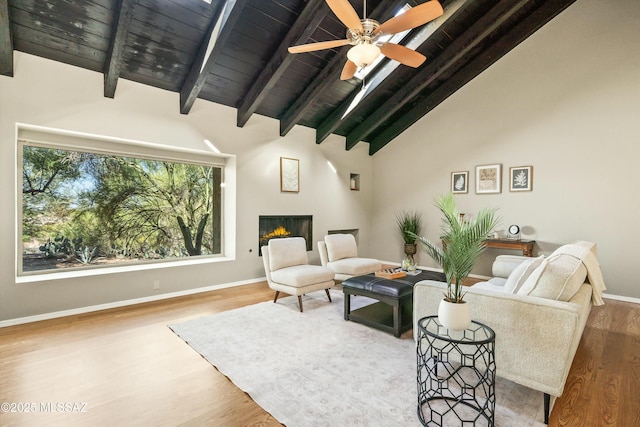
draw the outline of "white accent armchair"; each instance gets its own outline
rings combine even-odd
[[[292,238],[273,239],[269,241],[268,245],[261,247],[264,267],[269,287],[275,291],[274,304],[277,300],[280,292],[297,296],[300,312],[303,312],[302,295],[324,289],[329,300],[331,303],[331,297],[328,289],[334,286],[334,279],[335,273],[329,268],[308,264],[308,259],[305,239],[301,237],[290,237]]]
[[[324,237],[324,240],[318,242],[318,247],[322,266],[327,267],[335,272],[335,278],[342,281],[354,276],[368,274],[382,269],[382,263],[375,259],[358,257],[355,237],[351,234],[331,234]]]

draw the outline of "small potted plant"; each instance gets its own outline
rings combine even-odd
[[[421,214],[416,211],[403,211],[400,213],[395,213],[396,221],[404,241],[404,251],[411,266],[415,266],[415,262],[413,256],[417,252],[416,237],[420,232],[422,220]]]
[[[420,241],[428,255],[434,259],[443,269],[447,283],[447,291],[439,306],[438,315],[441,324],[449,329],[460,330],[465,329],[471,324],[471,317],[470,308],[464,300],[463,283],[470,273],[479,256],[485,247],[485,241],[499,222],[495,209],[483,209],[473,219],[465,218],[458,211],[454,195],[450,193],[438,198],[435,205],[443,215],[442,233],[441,238],[443,245],[435,244],[426,238],[415,235],[416,239]]]

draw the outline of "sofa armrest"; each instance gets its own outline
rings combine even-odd
[[[531,257],[522,256],[516,255],[498,255],[494,261],[492,265],[492,275],[495,277],[508,278],[515,268],[523,262],[532,259]]]
[[[583,330],[590,307],[591,285],[584,284],[571,301],[567,302],[504,293],[487,290],[469,288],[464,299],[471,305],[472,319],[491,327],[496,333],[496,369],[497,375],[528,387],[556,396],[561,394]],[[414,287],[414,335],[417,336],[417,321],[424,316],[437,314],[439,303],[446,288],[446,283],[432,281],[420,281]]]

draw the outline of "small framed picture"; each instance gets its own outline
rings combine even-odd
[[[476,166],[476,194],[484,194],[501,193],[501,164],[492,164],[490,165],[484,165]]]
[[[451,192],[455,194],[459,194],[468,193],[468,179],[469,171],[460,171],[456,172],[451,172]]]
[[[533,174],[532,166],[521,166],[517,167],[510,167],[510,191],[514,192],[523,191],[532,191],[532,184]]]
[[[280,176],[281,192],[299,192],[299,160],[291,158],[281,157],[280,160]]]

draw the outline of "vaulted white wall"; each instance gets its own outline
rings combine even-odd
[[[17,52],[15,56],[15,78],[0,76],[0,213],[0,321],[121,301],[153,297],[164,293],[183,292],[198,288],[247,282],[265,276],[258,252],[258,215],[313,215],[313,251],[309,253],[310,261],[320,264],[315,242],[332,229],[359,229],[360,253],[369,254],[371,204],[372,200],[372,161],[364,146],[346,153],[343,138],[333,137],[321,145],[316,145],[313,130],[297,125],[284,139],[278,135],[279,125],[276,120],[254,115],[243,128],[236,127],[236,110],[201,100],[197,101],[189,115],[180,115],[178,94],[156,89],[120,79],[114,99],[103,98],[103,75]],[[16,191],[21,184],[16,182],[16,122],[205,151],[204,139],[210,139],[222,152],[235,155],[236,180],[235,239],[235,260],[222,262],[29,283],[15,283]],[[300,193],[280,193],[279,160],[281,156],[300,159]],[[350,172],[361,174],[361,191],[351,191],[348,185]],[[152,290],[154,280],[161,280],[161,290]],[[337,175],[328,167],[327,160],[337,168]]]
[[[470,171],[471,187],[469,194],[456,196],[462,212],[472,215],[485,207],[497,207],[502,218],[501,234],[505,235],[509,224],[519,224],[523,229],[523,238],[536,240],[539,254],[548,254],[560,245],[576,240],[588,240],[598,243],[601,263],[609,294],[640,298],[636,251],[640,228],[640,10],[640,2],[633,0],[610,2],[580,0],[440,105],[374,156],[374,246],[378,257],[398,261],[402,255],[402,243],[393,221],[395,210],[416,209],[424,213],[427,227],[422,234],[437,240],[441,217],[433,206],[433,199],[450,190],[450,174],[454,171]],[[502,194],[475,195],[475,165],[502,163],[504,170]],[[508,188],[509,167],[533,165],[533,192],[512,193]],[[490,261],[502,251],[488,249],[474,273],[490,275]],[[434,266],[433,262],[422,252],[420,264]]]

